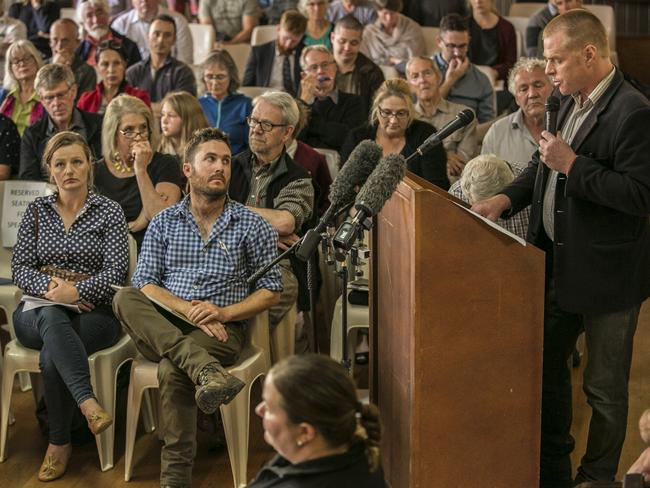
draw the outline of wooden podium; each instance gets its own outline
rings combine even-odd
[[[383,424],[382,461],[388,482],[395,488],[454,488],[458,487],[531,488],[538,486],[543,332],[544,254],[531,245],[523,246],[456,205],[457,200],[410,172],[379,214],[372,234],[373,258],[370,299],[371,345],[371,398],[378,404]]]

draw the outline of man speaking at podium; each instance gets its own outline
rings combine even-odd
[[[584,10],[572,10],[553,19],[544,30],[543,39],[547,73],[562,97],[556,130],[543,131],[539,149],[526,171],[500,194],[472,207],[475,211],[493,220],[502,215],[510,216],[533,203],[527,240],[546,251],[547,261],[544,332],[541,465],[541,487],[561,488],[591,480],[610,481],[615,477],[626,430],[628,403],[628,383],[634,334],[642,301],[650,295],[650,229],[648,217],[650,210],[650,137],[646,134],[650,123],[650,106],[645,98],[625,81],[621,72],[610,63],[606,30],[594,15]],[[586,333],[588,360],[584,374],[584,392],[593,411],[586,450],[573,481],[570,458],[575,443],[570,433],[572,417],[572,388],[567,361],[582,330]]]

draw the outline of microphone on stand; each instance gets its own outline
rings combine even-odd
[[[557,118],[560,105],[560,101],[558,97],[553,95],[549,96],[545,105],[545,110],[544,129],[551,133],[555,136],[557,132]]]
[[[374,141],[364,140],[354,149],[331,185],[329,195],[330,205],[315,228],[308,230],[303,237],[300,245],[294,255],[303,262],[307,262],[316,250],[321,239],[321,234],[339,210],[352,202],[356,195],[355,187],[363,185],[376,167],[382,155],[382,150]]]
[[[470,109],[465,109],[458,113],[454,119],[424,141],[409,158],[413,157],[415,155],[423,156],[425,152],[427,152],[440,143],[451,134],[466,126],[474,120],[475,116],[474,112]]]
[[[357,195],[355,207],[358,211],[352,221],[344,222],[336,232],[333,242],[335,247],[346,251],[350,250],[362,229],[371,227],[366,220],[377,214],[383,207],[385,203],[391,196],[406,173],[406,161],[403,156],[396,154],[390,154],[380,160],[377,166]]]

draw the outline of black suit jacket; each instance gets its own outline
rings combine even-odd
[[[264,87],[269,86],[273,65],[275,58],[276,40],[257,46],[253,46],[248,59],[242,84],[244,86],[257,86]],[[295,49],[293,55],[293,71],[292,75],[293,87],[292,96],[296,96],[300,85],[301,70],[300,63],[300,56],[303,46],[302,41]]]
[[[25,129],[21,143],[20,162],[18,178],[22,180],[39,180],[48,181],[48,173],[43,167],[41,163],[44,150],[49,138],[47,135],[49,117],[46,112],[43,117],[37,122]],[[103,116],[75,109],[80,113],[86,133],[87,139],[86,141],[91,150],[93,161],[101,157],[101,142],[102,124]]]
[[[555,201],[553,257],[552,271],[555,281],[558,303],[564,311],[579,313],[602,313],[613,312],[641,302],[650,295],[650,169],[650,138],[647,133],[650,122],[650,104],[641,94],[624,80],[621,72],[617,70],[610,86],[598,101],[570,144],[577,156],[568,176],[560,174],[557,183]],[[542,206],[545,188],[550,171],[540,160],[537,152],[528,168],[504,192],[512,201],[511,215],[532,203],[528,235],[529,242],[542,247],[549,241],[543,228]],[[565,97],[561,103],[558,126],[562,127],[574,104],[572,97]]]

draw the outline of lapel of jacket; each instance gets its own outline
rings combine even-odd
[[[606,109],[614,95],[618,90],[623,81],[622,74],[617,70],[609,86],[603,95],[600,97],[591,111],[578,130],[572,141],[571,146],[574,151],[577,152],[587,137],[595,127],[597,123],[599,115]]]

